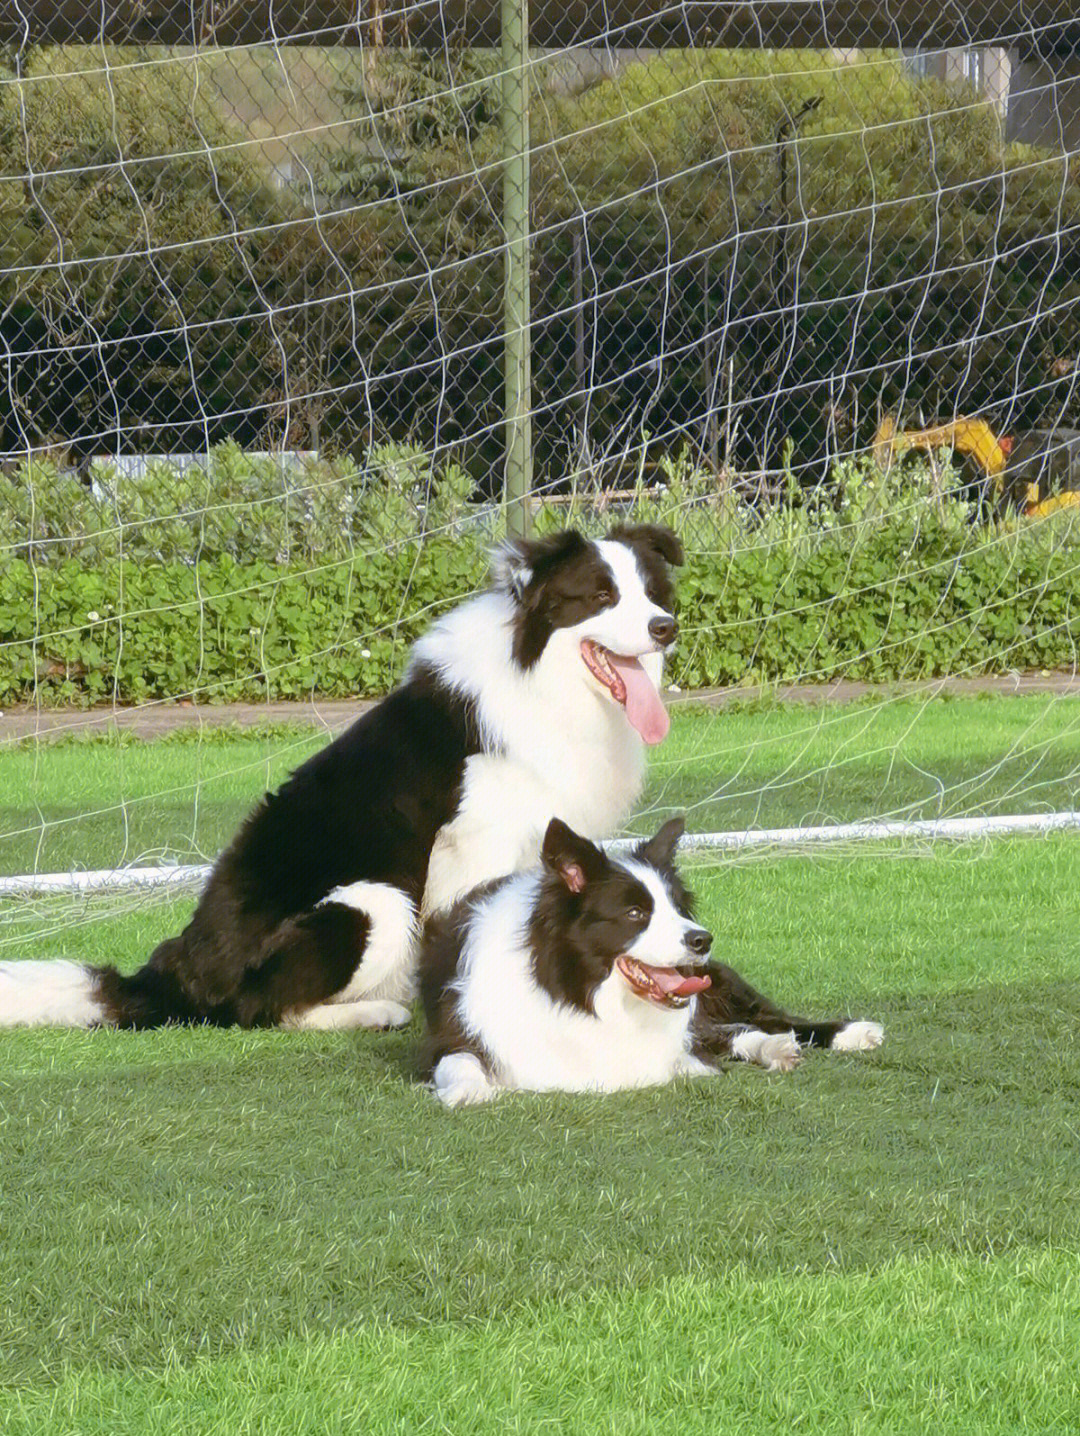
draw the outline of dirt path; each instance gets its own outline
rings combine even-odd
[[[244,727],[277,722],[301,722],[336,732],[372,706],[371,700],[315,700],[306,702],[244,703],[212,706],[161,702],[117,709],[73,710],[12,708],[0,714],[0,747],[19,742],[120,729],[148,740],[186,728],[217,728],[231,724]],[[943,679],[887,685],[845,681],[827,685],[783,685],[769,689],[741,687],[666,694],[669,707],[716,706],[768,697],[774,701],[812,704],[853,701],[872,695],[914,694],[918,696],[996,694],[1041,694],[1080,697],[1080,675],[1064,672],[961,679]]]

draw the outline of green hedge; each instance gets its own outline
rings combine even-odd
[[[416,551],[340,561],[321,569],[283,567],[261,560],[242,564],[227,556],[198,564],[120,565],[114,561],[91,571],[70,560],[46,571],[16,560],[0,576],[0,703],[39,698],[46,703],[125,702],[197,694],[206,701],[302,697],[315,691],[334,696],[383,693],[397,677],[407,645],[428,622],[432,604],[446,607],[445,595],[467,592],[483,570],[478,550],[444,543],[429,546],[414,570]]]
[[[756,682],[824,681],[847,677],[877,681],[1074,666],[1080,642],[1080,549],[1029,529],[972,546],[942,531],[914,542],[905,534],[884,527],[852,549],[833,544],[792,558],[782,547],[744,551],[724,565],[692,555],[679,587],[683,636],[673,675],[683,688]]]
[[[440,608],[484,581],[485,545],[479,537],[458,536],[311,569],[222,556],[198,563],[107,563],[91,568],[69,558],[46,568],[25,560],[10,561],[0,574],[0,704],[36,699],[48,703],[131,702],[197,693],[203,701],[381,694],[399,675],[408,644]],[[879,680],[1074,665],[1080,637],[1080,549],[1067,514],[1062,522],[979,534],[967,528],[922,523],[913,534],[900,524],[870,525],[852,541],[842,532],[789,542],[765,535],[758,542],[691,552],[679,583],[683,633],[669,677],[685,689],[738,682],[850,677]]]

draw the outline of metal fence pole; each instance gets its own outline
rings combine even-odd
[[[531,525],[532,454],[530,320],[530,184],[528,0],[501,0],[501,125],[503,149],[503,214],[505,237],[503,322],[505,393],[504,406],[505,430],[504,502],[507,531],[512,536],[527,536]]]

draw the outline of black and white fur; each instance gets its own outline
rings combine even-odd
[[[170,1021],[317,1028],[399,1025],[409,1020],[421,911],[440,912],[475,884],[535,863],[547,822],[564,812],[582,832],[599,837],[623,821],[641,790],[644,740],[657,741],[667,723],[657,692],[664,652],[676,636],[670,566],[683,558],[677,537],[657,525],[621,526],[598,542],[570,530],[540,540],[506,543],[496,555],[492,587],[448,613],[417,643],[402,685],[261,801],[217,863],[183,933],[160,944],[144,967],[133,975],[67,961],[0,963],[0,1024],[151,1027]]]
[[[665,1083],[680,1075],[714,1075],[722,1058],[744,1059],[773,1070],[790,1070],[800,1060],[800,1043],[847,1051],[878,1047],[884,1034],[878,1023],[842,1020],[816,1021],[790,1015],[753,989],[732,968],[707,960],[713,936],[694,921],[692,900],[672,862],[683,822],[674,819],[627,857],[611,857],[556,818],[544,837],[541,867],[489,884],[428,924],[420,961],[421,992],[429,1029],[425,1068],[440,1099],[449,1106],[486,1102],[505,1090],[610,1091]]]

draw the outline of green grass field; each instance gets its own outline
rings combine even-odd
[[[739,709],[678,711],[669,739],[651,755],[647,811],[687,810],[691,829],[720,830],[825,822],[888,813],[907,817],[1056,810],[1080,806],[1080,698],[1025,697],[921,700],[908,698],[841,705],[753,705]],[[0,747],[0,874],[162,861],[198,862],[216,854],[260,793],[277,782],[328,737],[324,732],[300,726],[251,732],[183,731],[151,744],[133,738]]]
[[[411,1079],[417,1028],[391,1034],[11,1032],[0,1035],[0,1431],[64,1436],[132,1433],[601,1432],[1071,1432],[1080,1428],[1077,1333],[1080,1328],[1080,924],[1080,838],[1064,835],[981,844],[745,855],[690,868],[720,955],[788,1004],[884,1020],[887,1044],[869,1056],[813,1054],[788,1077],[740,1067],[714,1080],[603,1098],[515,1096],[483,1109],[446,1113]],[[696,828],[817,821],[884,812],[1028,811],[1077,805],[1080,705],[1040,698],[683,713],[653,762],[650,810],[689,804]],[[212,854],[256,793],[311,747],[296,733],[148,745],[84,744],[0,754],[4,839],[0,871],[101,865],[147,853]],[[190,900],[143,898],[0,908],[0,956],[64,954],[132,966],[190,911]]]

